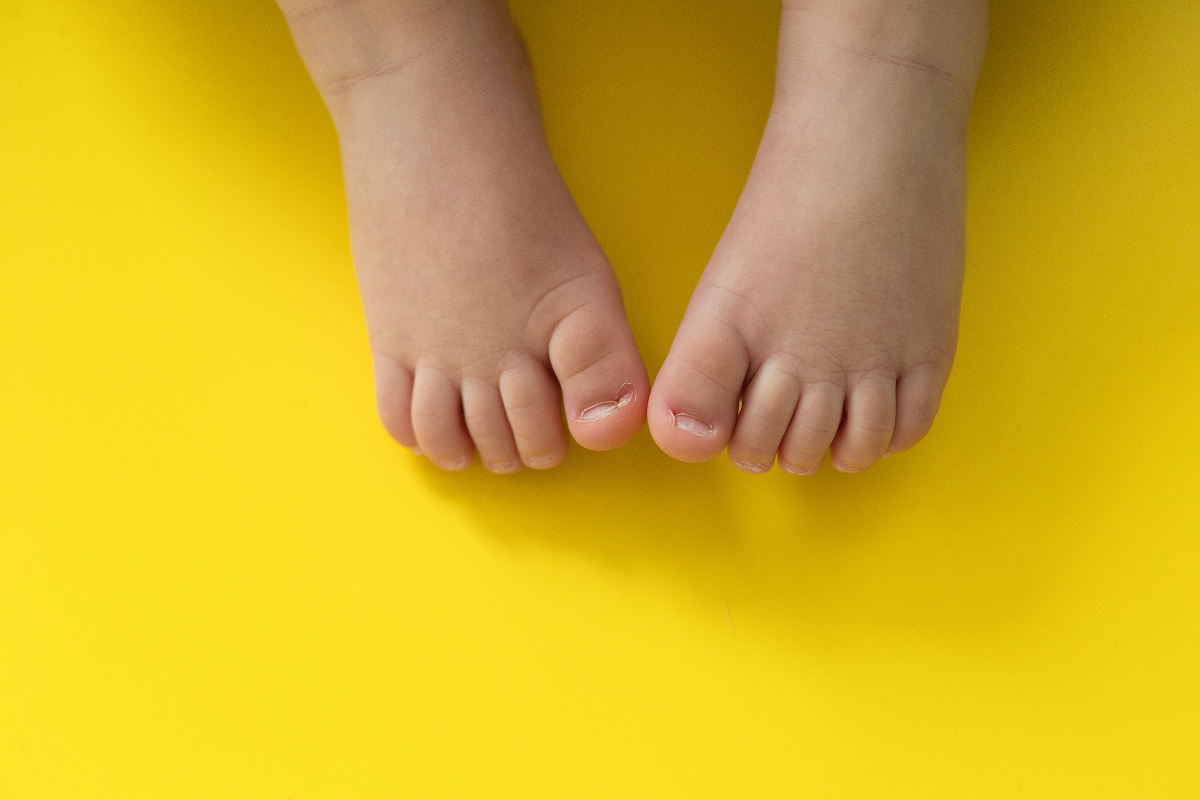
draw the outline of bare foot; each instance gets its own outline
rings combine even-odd
[[[665,452],[683,461],[707,461],[726,447],[736,466],[753,473],[769,471],[778,453],[781,467],[792,474],[814,473],[830,449],[836,469],[853,473],[918,442],[930,429],[954,355],[964,256],[965,156],[967,116],[986,39],[986,3],[981,0],[860,0],[796,1],[784,4],[775,103],[746,187],[693,296],[649,401],[649,424],[655,440]]]
[[[602,451],[628,441],[644,423],[649,381],[625,318],[619,288],[609,263],[582,218],[552,160],[543,135],[536,95],[522,42],[501,0],[314,2],[280,0],[298,46],[334,118],[342,149],[354,259],[370,336],[380,417],[392,436],[448,470],[466,467],[477,449],[486,468],[499,472],[555,466],[565,455],[568,441],[562,422],[563,406],[571,433],[582,446]]]

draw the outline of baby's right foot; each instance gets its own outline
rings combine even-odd
[[[625,317],[615,275],[565,187],[544,140],[536,96],[523,45],[502,0],[309,3],[281,0],[298,46],[335,120],[342,151],[355,265],[370,336],[380,417],[392,436],[448,470],[466,467],[477,449],[486,468],[496,472],[556,466],[566,454],[563,405],[572,435],[584,447],[603,451],[626,443],[644,423],[649,381]]]

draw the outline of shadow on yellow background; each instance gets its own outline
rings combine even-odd
[[[272,5],[265,2],[29,2],[0,4],[0,615],[0,796],[494,797],[1193,797],[1199,792],[1200,556],[1200,158],[1200,5],[998,1],[971,126],[967,277],[958,360],[934,432],[920,446],[861,475],[745,476],[723,460],[688,466],[662,456],[646,434],[611,454],[574,450],[559,470],[504,476],[439,473],[389,441],[374,418],[366,344],[351,271],[334,131]],[[652,374],[662,362],[690,292],[737,199],[770,106],[777,7],[770,1],[512,2],[531,49],[552,148],[585,215],[617,268],[635,333]]]

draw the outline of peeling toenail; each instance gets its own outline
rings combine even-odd
[[[866,468],[853,468],[843,462],[838,461],[834,461],[833,465],[835,469],[841,472],[851,474],[863,471]]]
[[[714,427],[710,424],[690,415],[672,413],[674,426],[679,429],[698,436],[711,436],[714,432]]]
[[[737,467],[745,471],[757,474],[763,473],[769,470],[769,465],[749,461],[741,459],[733,458],[732,461]]]
[[[525,464],[531,468],[538,469],[546,469],[555,466],[559,460],[552,456],[538,456],[525,459]]]
[[[521,469],[522,465],[520,461],[510,461],[502,463],[490,465],[487,469],[496,474],[507,474],[515,472]]]
[[[786,473],[799,476],[806,476],[814,474],[818,471],[818,468],[812,467],[801,468],[782,461],[780,463],[780,468]]]
[[[578,417],[578,421],[586,422],[597,421],[611,416],[636,399],[636,391],[634,385],[626,383],[622,385],[618,392],[618,398],[614,400],[608,400],[597,403],[584,409]]]

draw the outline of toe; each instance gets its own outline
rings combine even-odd
[[[796,475],[808,475],[817,471],[837,432],[843,416],[844,391],[840,384],[826,381],[808,383],[803,387],[799,403],[785,435],[779,451],[780,466],[783,471]]]
[[[901,452],[913,446],[927,434],[939,409],[945,378],[940,370],[929,368],[911,370],[903,374],[897,384],[896,397],[897,408],[895,429],[888,449],[889,453]]]
[[[737,416],[738,403],[749,362],[747,350],[741,335],[726,323],[689,312],[685,317],[651,392],[648,415],[651,433],[658,446],[670,456],[685,462],[705,461],[718,455],[730,440]]]
[[[462,383],[462,400],[465,423],[485,468],[496,473],[508,473],[518,471],[522,465],[498,387],[477,377],[467,377]]]
[[[853,385],[847,395],[844,421],[831,447],[831,454],[835,468],[844,472],[856,472],[864,470],[880,458],[886,451],[891,441],[895,423],[896,409],[895,379],[889,376],[867,375]]]
[[[395,440],[406,447],[415,448],[417,441],[412,424],[412,413],[413,374],[392,357],[379,353],[373,353],[373,360],[375,391],[378,414],[384,427]]]
[[[530,359],[503,372],[500,377],[499,388],[507,418],[522,462],[531,468],[543,469],[555,466],[566,456],[567,440],[562,421],[557,384],[541,364]]]
[[[619,303],[599,299],[572,312],[557,325],[550,339],[549,353],[551,364],[561,386],[566,417],[572,435],[579,444],[591,450],[609,450],[628,442],[644,424],[649,388],[647,373]]]
[[[728,447],[729,457],[739,468],[752,473],[763,473],[771,468],[782,439],[795,412],[800,395],[800,384],[793,374],[773,361],[768,361],[758,371],[743,394],[741,407],[732,439]]]
[[[462,469],[469,466],[473,452],[473,445],[463,419],[461,398],[457,387],[446,374],[436,368],[417,368],[414,379],[412,393],[412,425],[419,448],[438,466],[450,470]]]

